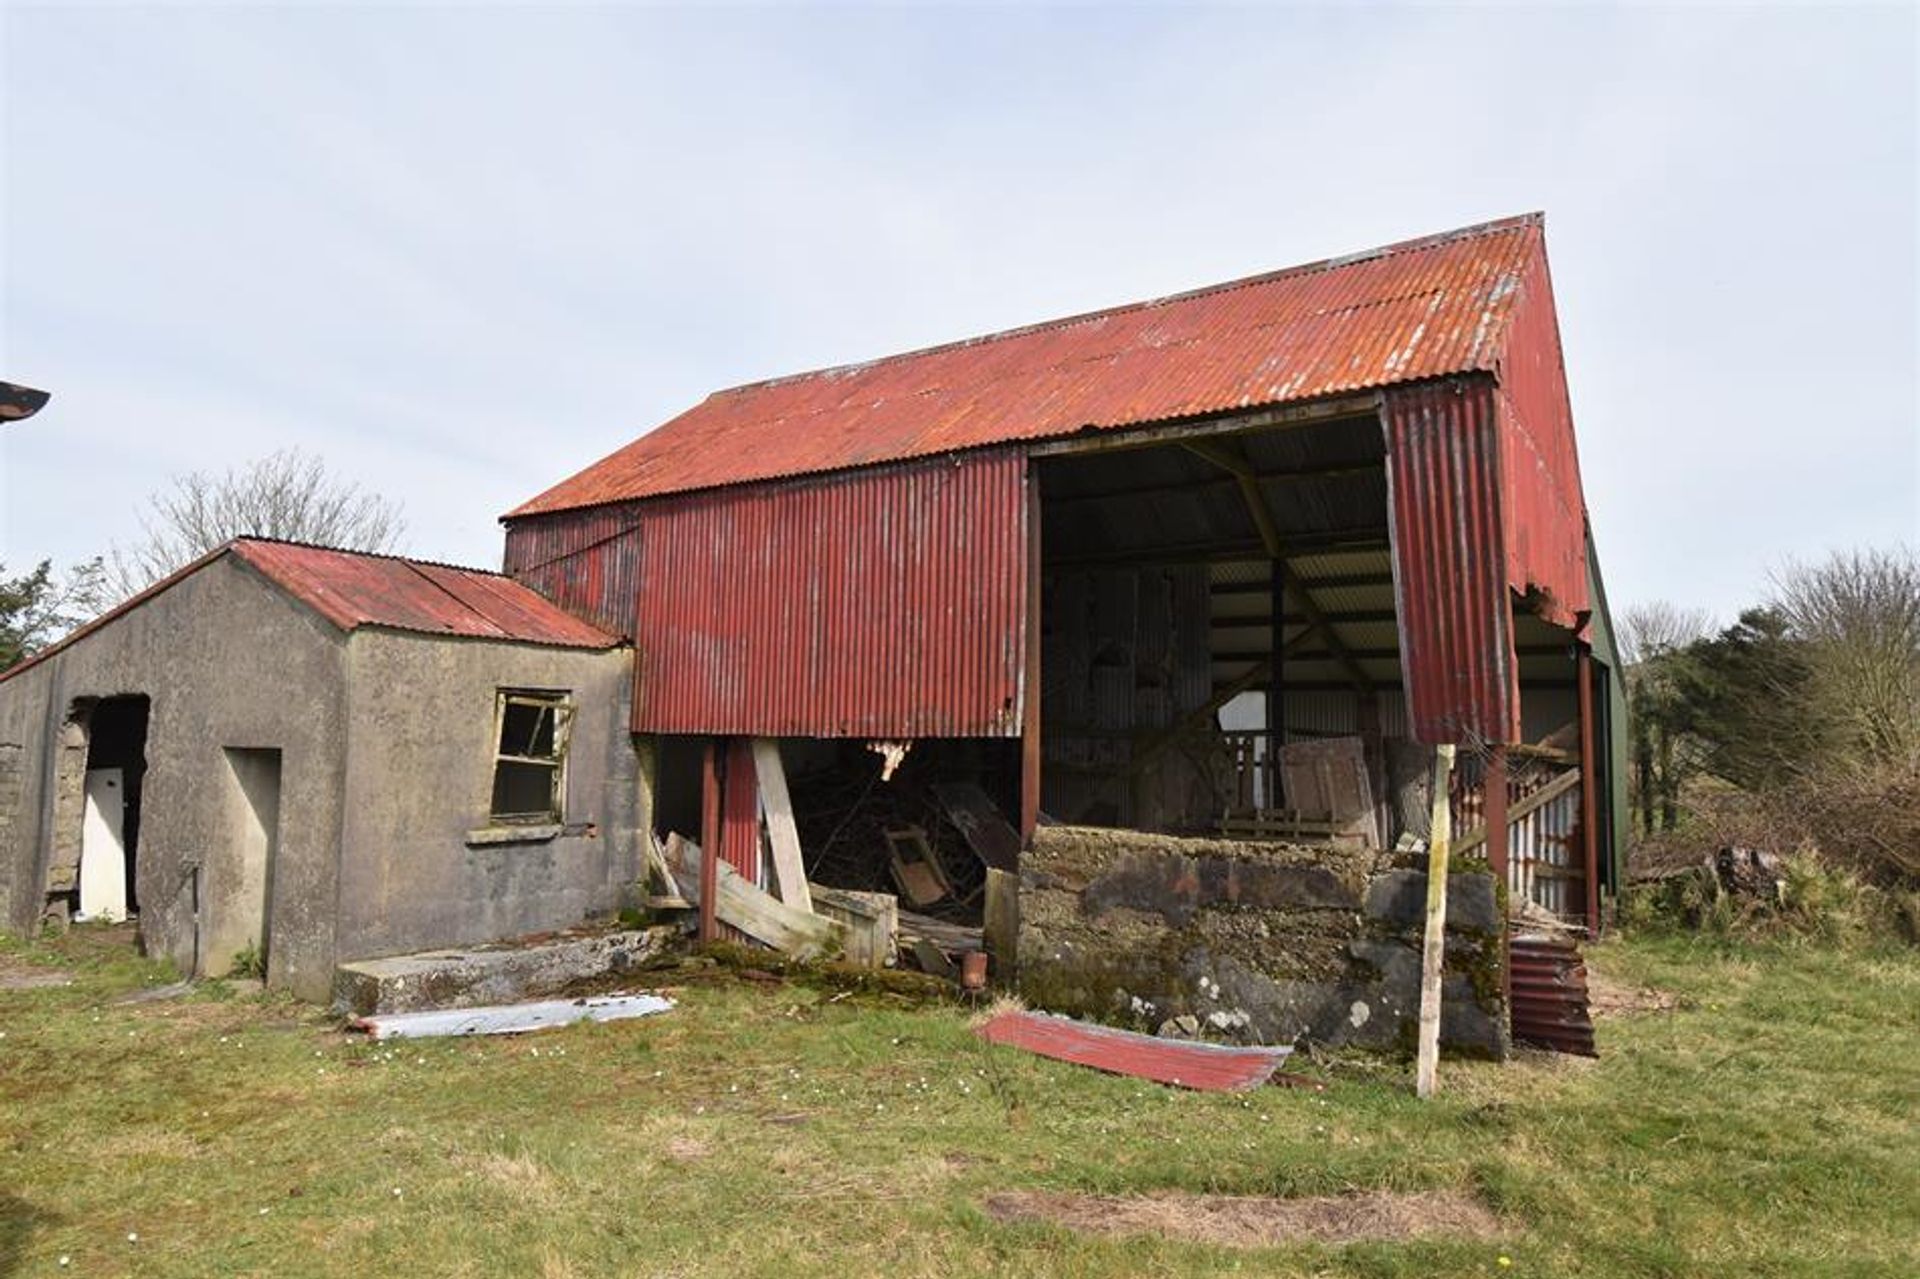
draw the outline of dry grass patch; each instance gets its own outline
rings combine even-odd
[[[1233,1247],[1266,1247],[1302,1243],[1338,1244],[1443,1238],[1484,1240],[1499,1233],[1500,1221],[1473,1197],[1456,1192],[1386,1193],[1298,1198],[1172,1194],[1112,1196],[1036,1191],[1002,1193],[988,1197],[983,1206],[990,1217],[1003,1223],[1038,1222],[1059,1225],[1078,1232],[1112,1236],[1152,1235],[1183,1241]]]
[[[115,1132],[100,1139],[94,1146],[94,1153],[106,1160],[181,1160],[194,1158],[203,1152],[200,1143],[186,1134],[175,1130],[141,1127]]]
[[[529,1154],[508,1155],[495,1152],[455,1156],[454,1163],[474,1179],[501,1192],[515,1202],[535,1207],[549,1207],[564,1199],[563,1186],[548,1167]]]

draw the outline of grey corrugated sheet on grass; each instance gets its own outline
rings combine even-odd
[[[551,1000],[509,1005],[391,1014],[358,1019],[352,1025],[377,1040],[519,1033],[568,1025],[583,1021],[610,1022],[665,1012],[675,1007],[672,1001],[658,995],[638,994],[569,1000]]]

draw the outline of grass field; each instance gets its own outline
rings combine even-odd
[[[54,943],[0,942],[0,1274],[666,1275],[1276,1274],[1347,1275],[1920,1275],[1920,957],[1641,941],[1600,946],[1595,969],[1613,984],[1669,991],[1679,1007],[1603,1019],[1599,1063],[1530,1055],[1509,1066],[1446,1064],[1437,1103],[1414,1101],[1401,1066],[1366,1061],[1330,1063],[1325,1094],[1272,1088],[1244,1097],[1180,1093],[981,1046],[963,1011],[728,978],[679,983],[677,1010],[645,1020],[519,1037],[377,1046],[344,1035],[318,1011],[272,997],[222,997],[218,987],[168,1002],[115,1002],[166,976],[111,938],[82,931]],[[992,1219],[981,1206],[992,1193],[1025,1189],[1132,1194],[1167,1190],[1289,1196],[1374,1191],[1464,1190],[1498,1216],[1495,1238],[1236,1249],[1145,1237],[1115,1239]],[[72,973],[70,986],[5,989],[49,968]]]

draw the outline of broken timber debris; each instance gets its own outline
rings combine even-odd
[[[1007,821],[984,790],[975,783],[939,783],[930,788],[948,819],[961,834],[971,849],[989,869],[1017,874],[1021,841],[1018,833]]]
[[[885,836],[889,851],[889,868],[896,883],[909,904],[916,907],[929,906],[953,895],[952,886],[928,842],[926,831],[917,826],[886,829]]]
[[[730,866],[716,861],[711,867],[716,873],[715,917],[756,941],[800,959],[821,958],[845,952],[847,927],[836,920],[788,905],[744,879]],[[702,853],[699,846],[676,835],[670,835],[666,852],[670,864],[678,872],[683,889],[698,884]],[[697,905],[700,896],[696,887],[692,895]]]
[[[810,887],[814,908],[819,915],[840,923],[846,927],[845,958],[849,963],[878,968],[895,966],[898,961],[899,914],[896,897],[892,894],[841,889],[812,883]]]

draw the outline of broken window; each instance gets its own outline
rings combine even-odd
[[[497,706],[497,745],[490,815],[494,821],[512,823],[557,823],[562,820],[565,757],[574,706],[566,693],[501,690]]]

